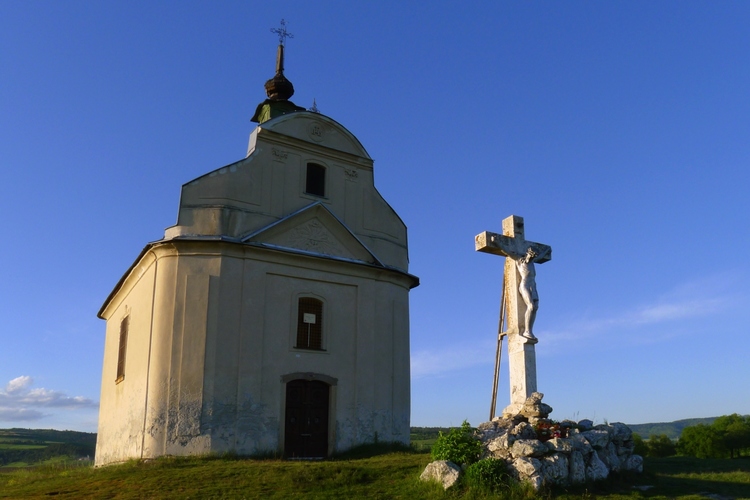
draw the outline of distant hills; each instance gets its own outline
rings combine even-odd
[[[710,424],[719,417],[709,417],[707,418],[701,418],[685,419],[672,422],[668,422],[637,424],[627,424],[630,429],[635,433],[646,439],[653,435],[665,435],[674,440],[678,439],[682,431],[686,427],[701,424]],[[411,427],[411,437],[412,441],[421,442],[426,441],[430,442],[437,438],[439,431],[446,432],[451,428],[443,427]]]
[[[701,418],[685,419],[672,422],[637,424],[627,424],[630,429],[635,433],[639,434],[643,439],[647,439],[653,435],[664,435],[674,440],[678,438],[685,427],[701,424],[711,425],[718,417],[709,417],[707,418]]]
[[[46,463],[76,460],[93,460],[97,434],[72,431],[60,431],[49,429],[38,430],[30,429],[12,428],[14,429],[0,429],[0,467],[26,467]]]

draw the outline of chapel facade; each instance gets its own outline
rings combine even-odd
[[[106,325],[96,462],[97,466],[134,458],[230,452],[246,455],[272,452],[289,457],[321,457],[375,440],[410,442],[409,291],[418,285],[418,278],[408,273],[407,227],[374,187],[373,161],[355,136],[331,118],[292,104],[293,85],[283,75],[283,44],[279,46],[276,75],[265,84],[268,99],[259,105],[252,120],[259,123],[250,136],[247,157],[193,180],[182,186],[177,224],[167,229],[162,239],[147,245],[115,287],[98,313]]]

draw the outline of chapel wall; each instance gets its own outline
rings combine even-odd
[[[175,247],[163,245],[153,248],[152,253],[157,256],[154,299],[153,334],[151,340],[151,361],[149,370],[146,421],[141,458],[154,458],[165,455],[168,435],[167,430],[170,370],[172,363],[172,345],[180,340],[174,328],[175,309],[178,298],[176,294],[178,259]]]
[[[335,214],[387,265],[406,271],[408,267],[406,226],[374,186],[372,160],[328,148],[326,141],[312,145],[275,133],[261,130],[253,135],[256,141],[248,158],[216,170],[183,185],[177,226],[166,229],[165,238],[189,235],[222,235],[237,238],[247,235],[313,203],[321,202]],[[306,168],[308,163],[318,164],[326,168],[326,194],[322,197],[305,193]]]
[[[382,271],[372,268],[370,279],[317,269],[315,259],[275,253],[281,262],[273,262],[274,252],[263,252],[263,259],[251,258],[230,244],[224,253],[200,256],[201,249],[188,250],[171,264],[168,258],[159,270],[172,275],[162,281],[176,284],[172,293],[156,294],[167,310],[173,307],[173,324],[160,323],[166,340],[170,331],[181,332],[154,349],[170,352],[167,363],[153,373],[170,371],[168,386],[154,392],[163,396],[150,404],[146,456],[232,451],[246,455],[263,451],[282,451],[285,393],[282,376],[292,373],[317,373],[337,379],[331,417],[333,449],[344,449],[378,439],[408,441],[409,400],[408,396],[409,354],[398,356],[393,349],[408,349],[408,320],[400,317],[408,307],[408,286],[373,279]],[[295,349],[297,299],[302,296],[316,296],[326,303],[325,352]],[[187,329],[185,315],[201,319]],[[186,292],[206,296],[188,301]],[[188,309],[179,303],[193,304]]]
[[[108,309],[102,377],[96,458],[97,465],[125,460],[140,456],[143,438],[152,311],[153,285],[156,270],[152,259],[144,259],[131,275],[117,297],[117,304]],[[125,355],[124,378],[116,383],[122,319],[128,317],[127,349]]]

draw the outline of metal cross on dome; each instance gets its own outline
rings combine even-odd
[[[273,28],[269,31],[278,35],[279,37],[279,43],[283,46],[286,38],[293,38],[293,34],[289,33],[286,29],[287,22],[283,19],[280,22],[282,28]]]

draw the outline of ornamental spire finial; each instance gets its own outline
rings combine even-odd
[[[284,47],[285,39],[294,37],[286,28],[286,21],[282,19],[280,28],[273,28],[269,30],[279,36],[279,44],[277,49],[276,70],[275,75],[270,79],[264,85],[268,98],[257,107],[251,121],[261,123],[287,113],[299,111],[305,111],[305,109],[295,105],[289,99],[294,93],[294,88],[292,84],[284,75]]]
[[[279,44],[284,47],[285,44],[285,38],[293,38],[294,36],[286,30],[286,26],[287,22],[282,18],[280,22],[282,28],[271,28],[270,32],[277,34],[279,37]]]

